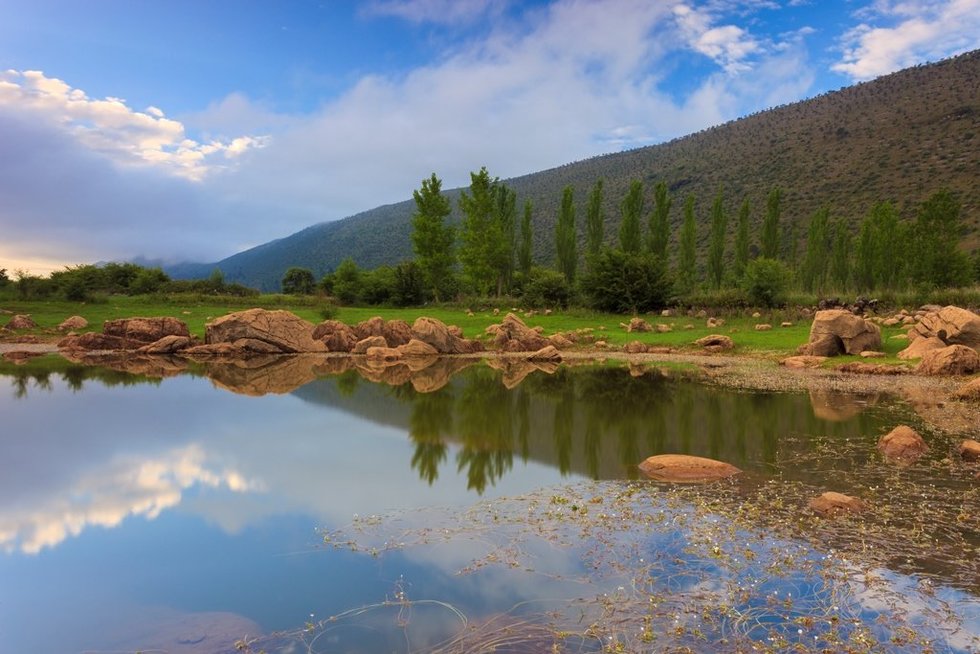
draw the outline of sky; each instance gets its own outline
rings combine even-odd
[[[598,155],[662,142],[729,120],[980,47],[980,0],[565,0],[525,2],[502,0],[293,0],[286,2],[247,0],[91,0],[0,0],[0,268],[44,274],[68,265],[142,257],[166,262],[213,261],[312,225],[407,199],[433,171],[451,188],[468,184],[470,172],[486,166],[491,174],[506,179]]]

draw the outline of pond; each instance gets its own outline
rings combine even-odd
[[[954,439],[931,431],[904,402],[882,395],[751,392],[704,384],[696,370],[602,364],[568,367],[446,359],[420,369],[356,369],[350,359],[296,358],[171,369],[165,360],[133,373],[43,357],[22,366],[0,366],[0,650],[15,652],[259,652],[578,651],[739,651],[746,647],[824,651],[976,651],[980,645],[979,499],[973,469],[950,456]],[[668,451],[726,460],[746,471],[736,482],[676,488],[638,479],[637,462]],[[887,466],[874,449],[877,438],[899,423],[921,430],[933,448],[913,466]],[[875,507],[868,515],[821,521],[806,510],[806,500],[828,489],[860,495]]]

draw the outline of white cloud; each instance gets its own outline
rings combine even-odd
[[[216,167],[207,156],[217,153],[223,154],[225,159],[240,155],[250,148],[261,147],[267,141],[262,137],[240,137],[229,143],[214,140],[204,145],[186,137],[184,127],[180,122],[166,118],[159,108],[151,106],[144,112],[133,111],[122,98],[110,97],[101,100],[89,98],[83,90],[73,88],[60,79],[48,77],[41,71],[8,71],[0,73],[0,105],[30,111],[34,117],[61,127],[85,146],[108,156],[115,162],[128,165],[156,165],[174,174],[198,181]]]
[[[678,25],[692,49],[712,59],[728,73],[736,73],[749,70],[750,66],[746,60],[752,54],[760,51],[760,44],[743,29],[735,25],[711,26],[715,19],[711,12],[705,9],[696,9],[686,5],[678,5],[673,8],[674,15]]]
[[[890,73],[926,60],[935,60],[980,47],[980,0],[914,0],[899,2],[892,0],[878,0],[858,13],[863,22],[845,33],[841,40],[843,56],[831,69],[860,81]]]

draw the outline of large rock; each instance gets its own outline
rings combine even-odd
[[[136,317],[129,318],[105,321],[103,325],[103,334],[120,338],[137,343],[144,344],[154,343],[166,336],[177,336],[190,337],[186,323],[171,317]]]
[[[968,375],[980,371],[980,355],[972,348],[962,345],[951,345],[941,349],[928,351],[924,355],[919,365],[916,369],[916,373],[926,375]]]
[[[168,335],[150,344],[144,346],[137,349],[137,353],[153,355],[162,355],[173,354],[189,348],[194,344],[192,339],[188,336]]]
[[[650,457],[640,464],[639,468],[647,477],[659,481],[682,483],[700,483],[718,480],[741,473],[740,469],[727,463],[707,458],[688,455],[665,454]]]
[[[639,332],[649,332],[653,331],[653,327],[644,319],[637,317],[632,317],[627,327],[627,331],[630,333]]]
[[[366,354],[369,348],[386,348],[390,346],[384,337],[380,335],[366,336],[357,342],[357,343],[351,351],[352,354],[359,355]]]
[[[947,306],[937,310],[926,313],[913,328],[914,333],[922,337],[936,337],[948,344],[957,344],[980,350],[980,315],[968,310],[954,306]]]
[[[929,351],[945,348],[947,344],[937,337],[921,337],[912,341],[909,346],[898,353],[898,358],[906,360],[911,359],[920,359]]]
[[[499,325],[492,325],[487,332],[494,335],[494,344],[498,349],[511,352],[533,352],[541,349],[551,344],[537,330],[530,328],[517,316],[512,313],[508,313]]]
[[[972,439],[964,439],[959,446],[959,450],[960,456],[964,459],[973,461],[980,460],[980,442]]]
[[[636,354],[643,353],[647,352],[647,345],[639,341],[631,341],[623,346],[623,352],[630,354]]]
[[[900,425],[879,439],[877,447],[888,459],[901,462],[913,462],[930,450],[928,446],[919,434],[911,428],[905,425]]]
[[[412,333],[415,338],[432,346],[441,354],[461,354],[477,352],[481,350],[482,346],[478,341],[465,339],[452,332],[448,326],[436,319],[424,316],[416,319],[411,328]]]
[[[881,348],[881,337],[880,328],[871,322],[844,309],[831,309],[816,312],[810,331],[809,342],[800,349],[800,355],[833,356],[843,353],[857,355],[866,350],[877,350]]]
[[[205,344],[233,343],[243,339],[258,341],[268,344],[281,353],[301,353],[324,352],[328,349],[323,342],[313,338],[314,325],[287,311],[280,310],[272,311],[256,308],[227,315],[207,324],[205,328]]]
[[[335,320],[326,320],[315,327],[312,334],[313,339],[323,342],[329,352],[351,352],[359,339],[353,328],[342,322]]]
[[[359,341],[374,336],[383,336],[384,326],[385,321],[379,316],[374,316],[353,326],[353,329],[357,336]]]
[[[62,321],[58,326],[57,329],[64,332],[79,330],[88,327],[88,322],[83,316],[74,315]]]
[[[407,344],[415,338],[413,334],[411,326],[405,321],[396,319],[385,322],[382,328],[382,334],[390,347],[399,347]],[[452,334],[452,326],[447,326]],[[454,334],[461,338],[462,333]]]
[[[400,345],[396,348],[404,357],[429,357],[436,356],[440,353],[433,346],[417,339],[412,339],[405,343]]]
[[[814,511],[822,516],[829,517],[847,513],[859,513],[863,511],[867,508],[865,503],[860,499],[837,492],[826,492],[819,496],[809,501],[809,507]]]
[[[731,338],[725,335],[712,334],[696,340],[694,344],[712,352],[717,352],[734,349],[734,344]]]
[[[953,393],[954,398],[962,400],[967,400],[980,401],[980,377],[977,377],[964,384]]]
[[[11,330],[15,330],[32,329],[37,327],[36,323],[28,314],[19,314],[13,316],[4,328]]]
[[[129,350],[143,345],[120,337],[91,332],[78,335],[69,335],[58,342],[58,348],[62,350],[75,351],[85,350],[92,351]]]

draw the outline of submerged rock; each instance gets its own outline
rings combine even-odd
[[[844,494],[830,491],[810,500],[809,507],[814,511],[822,516],[829,517],[847,513],[859,513],[867,509],[867,505],[860,499]]]
[[[724,462],[697,456],[674,454],[663,454],[649,457],[639,465],[639,469],[649,478],[659,481],[678,483],[700,483],[718,480],[736,475],[742,472],[739,468]]]
[[[905,425],[899,425],[879,440],[877,447],[887,459],[897,462],[913,462],[928,452],[929,448],[923,439],[915,430]]]

